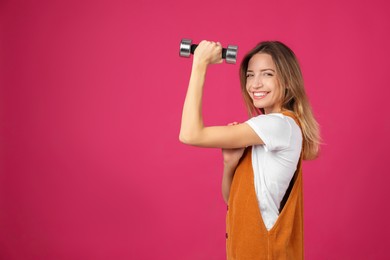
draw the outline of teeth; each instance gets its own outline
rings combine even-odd
[[[265,96],[267,93],[262,92],[262,93],[255,92],[254,95],[254,96],[259,97]]]

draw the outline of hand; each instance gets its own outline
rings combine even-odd
[[[230,167],[228,168],[235,169],[237,166],[239,161],[242,156],[245,149],[246,148],[236,148],[234,149],[222,149],[223,159],[225,168],[226,167]],[[227,124],[230,126],[239,124],[237,122],[232,122],[234,123]]]
[[[195,50],[194,55],[194,61],[193,59],[194,64],[204,64],[206,65],[222,63],[223,62],[222,55],[222,47],[220,43],[218,42],[205,41],[201,41]]]

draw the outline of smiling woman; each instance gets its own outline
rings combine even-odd
[[[301,159],[312,159],[317,156],[319,143],[318,125],[312,114],[304,89],[302,75],[295,55],[287,46],[279,42],[263,42],[258,45],[244,57],[240,69],[241,89],[251,118],[244,124],[232,123],[227,126],[204,127],[201,110],[203,89],[207,67],[211,64],[221,63],[221,44],[202,40],[195,52],[190,81],[184,105],[179,139],[184,143],[197,146],[222,148],[224,160],[224,171],[222,183],[222,194],[228,206],[227,221],[227,259],[303,259],[303,208]]]
[[[257,61],[259,67],[264,66],[260,69],[264,70],[269,68],[274,70],[275,76],[267,75],[277,81],[272,84],[277,86],[274,91],[279,92],[279,95],[275,95],[274,104],[280,105],[280,111],[290,111],[296,116],[299,121],[304,139],[303,159],[315,159],[318,153],[320,141],[319,129],[318,124],[313,115],[311,106],[308,100],[304,87],[303,79],[299,63],[293,51],[283,43],[279,42],[268,42],[261,42],[247,54],[243,59],[240,68],[240,79],[242,95],[243,95],[249,116],[255,116],[261,114],[267,114],[267,107],[262,106],[265,104],[256,104],[248,90],[252,81],[247,77],[250,75],[251,66],[255,66],[254,62]],[[270,84],[266,77],[263,77],[264,84]],[[264,90],[268,87],[264,85]]]
[[[281,104],[282,99],[279,83],[277,79],[276,70],[275,65],[270,55],[265,53],[257,53],[250,59],[246,75],[247,80],[246,84],[246,88],[250,96],[253,100],[253,103],[255,107],[263,108],[266,114],[277,112],[281,112],[282,102]]]

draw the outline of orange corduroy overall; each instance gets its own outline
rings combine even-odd
[[[227,260],[255,260],[259,259],[296,260],[304,258],[303,245],[303,203],[302,180],[302,153],[299,160],[296,171],[291,181],[290,185],[282,202],[284,205],[274,226],[268,231],[263,221],[259,208],[254,183],[254,176],[251,157],[251,151],[252,147],[248,147],[245,151],[241,160],[235,172],[230,191],[226,221],[226,238]]]

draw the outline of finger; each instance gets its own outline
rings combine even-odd
[[[206,40],[203,40],[197,45],[200,46],[198,45],[202,46],[206,46],[210,45],[210,42]]]
[[[216,48],[219,52],[223,50],[221,49],[223,49],[221,44],[216,44],[215,46]]]

